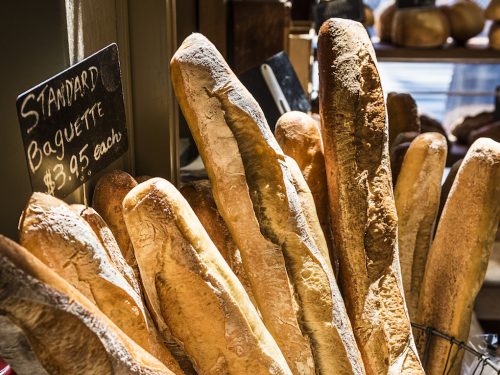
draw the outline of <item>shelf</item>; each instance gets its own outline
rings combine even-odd
[[[467,63],[496,64],[500,63],[500,51],[496,51],[489,48],[487,44],[487,39],[483,38],[469,42],[466,46],[459,46],[451,44],[441,48],[428,49],[410,48],[403,48],[384,43],[374,43],[374,47],[377,55],[378,61],[385,62],[432,62],[437,63],[441,62],[446,63]]]

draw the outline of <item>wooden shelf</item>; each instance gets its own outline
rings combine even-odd
[[[379,61],[384,62],[420,62],[467,63],[490,64],[496,64],[500,63],[500,51],[496,51],[489,48],[483,37],[480,41],[473,41],[464,46],[459,46],[451,44],[441,48],[430,49],[408,48],[397,47],[393,45],[384,43],[374,43],[374,47]]]

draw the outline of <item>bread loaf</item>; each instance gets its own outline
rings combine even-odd
[[[452,187],[438,226],[435,238],[428,255],[428,259],[422,284],[418,312],[416,318],[418,323],[434,328],[460,341],[467,341],[474,301],[483,281],[500,218],[500,144],[489,139],[481,138],[475,142],[469,150],[459,170]],[[458,350],[456,345],[449,351],[450,346],[447,340],[432,340],[427,352],[428,358],[426,370],[430,374],[459,374],[463,350]],[[426,340],[425,334],[419,332],[416,337],[419,351],[423,352]],[[449,354],[455,361],[447,360]]]
[[[496,21],[500,21],[500,0],[491,0],[485,11],[485,17],[490,20]]]
[[[387,111],[389,127],[389,146],[392,146],[396,138],[400,133],[409,132],[413,132],[420,133],[421,129],[420,117],[418,115],[417,105],[411,94],[403,93],[390,92],[387,96]]]
[[[469,135],[468,140],[468,144],[473,144],[477,139],[482,138],[490,138],[500,143],[500,120],[495,122],[491,123],[480,128],[472,131]]]
[[[87,299],[83,295],[22,247],[0,235],[0,301],[2,336],[0,343],[0,356],[9,362],[18,375],[60,374],[145,375],[174,375],[166,367],[136,344]],[[15,340],[5,340],[18,336]]]
[[[333,235],[340,259],[340,283],[347,309],[364,362],[368,374],[424,374],[414,344],[403,293],[397,247],[397,219],[392,189],[388,150],[388,130],[386,124],[384,98],[377,69],[375,54],[370,40],[364,28],[357,22],[340,19],[330,19],[321,26],[318,42],[318,55],[320,78],[320,107],[331,212],[335,212],[332,222]]]
[[[398,242],[401,271],[406,301],[411,321],[417,312],[418,300],[428,252],[433,236],[435,222],[440,200],[441,182],[446,162],[447,148],[446,140],[440,133],[424,133],[414,139],[404,159],[395,189],[395,198],[398,220]]]
[[[470,39],[481,33],[485,25],[485,17],[483,9],[474,1],[462,0],[454,2],[450,5],[441,6],[440,8],[446,16],[450,25],[450,34],[453,39],[460,44],[467,42]]]
[[[427,115],[424,114],[420,115],[421,131],[422,133],[431,132],[436,132],[442,134],[446,139],[448,148],[449,150],[452,146],[452,145],[448,137],[448,135],[441,122]]]
[[[333,251],[328,208],[328,197],[324,156],[323,151],[323,146],[320,133],[320,128],[314,119],[304,113],[296,111],[292,111],[286,113],[279,118],[276,124],[275,131],[275,138],[285,154],[293,158],[297,163],[313,196],[315,208],[328,245],[329,254],[323,254],[328,263],[330,263],[330,253],[335,260]]]
[[[368,6],[365,4],[363,8],[364,15],[364,19],[363,23],[365,27],[370,27],[374,26],[375,21],[373,12],[372,8]]]
[[[451,126],[451,133],[456,137],[458,142],[462,144],[468,144],[468,139],[471,132],[489,124],[495,121],[494,112],[481,112],[477,114],[472,116],[468,116],[458,121]]]
[[[440,203],[438,213],[436,220],[436,223],[439,223],[441,215],[448,197],[450,191],[462,162],[463,162],[463,159],[460,159],[452,165],[444,182],[442,185],[440,197]],[[437,224],[435,230],[435,232],[437,228]]]
[[[410,8],[398,9],[395,13],[392,28],[392,43],[405,47],[424,48],[430,48],[443,46],[450,35],[450,28],[448,20],[441,10],[432,7],[430,8]]]
[[[269,128],[261,109],[253,98],[237,79],[213,45],[200,35],[194,34],[187,38],[172,59],[171,68],[175,92],[207,169],[218,208],[242,254],[244,266],[250,278],[252,288],[265,323],[281,347],[293,372],[299,374],[314,373],[311,353],[304,334],[310,338],[317,373],[326,374],[343,373],[364,374],[362,362],[330,267],[326,263],[319,248],[325,245],[314,240],[323,236],[322,231],[311,233],[314,229],[301,207],[301,199],[296,189],[294,179],[283,154]],[[293,293],[298,301],[297,311],[293,310]],[[293,290],[288,289],[288,275],[292,283]],[[311,202],[310,190],[300,194],[308,194]],[[299,315],[301,325],[296,321]]]
[[[114,265],[132,287],[138,296],[143,300],[142,291],[132,269],[126,262],[111,231],[100,215],[92,208],[80,205],[72,205],[71,207],[89,224],[98,238]],[[156,328],[147,308],[143,308],[149,333],[147,350],[153,355],[173,371],[177,374],[183,374],[183,371],[168,349],[167,350],[168,342],[164,342]],[[178,350],[174,346],[173,350],[174,354]],[[182,360],[182,353],[179,359]]]
[[[154,307],[155,316],[169,326],[174,336],[183,344],[187,353],[193,358],[197,371],[202,374],[291,374],[284,358],[273,338],[266,329],[243,287],[211,240],[189,205],[178,191],[166,180],[155,178],[138,185],[124,199],[125,220],[132,240],[148,297]]]
[[[254,305],[257,306],[251,287],[249,279],[243,266],[240,252],[233,240],[225,223],[218,210],[214,200],[209,180],[197,180],[185,184],[181,187],[180,191],[191,207],[219,251],[230,267],[242,284]]]
[[[122,203],[125,196],[137,183],[132,176],[123,171],[115,170],[104,175],[98,180],[93,194],[92,203],[93,208],[101,215],[110,228],[127,263],[134,271],[136,278],[140,281],[140,277],[134,255],[134,250],[131,244],[129,236],[127,232],[123,217],[122,208]]]
[[[376,24],[377,29],[377,33],[379,37],[382,42],[391,42],[392,36],[392,26],[395,13],[397,9],[395,4],[391,4],[385,8],[381,13],[377,23]]]

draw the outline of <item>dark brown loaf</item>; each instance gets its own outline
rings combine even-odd
[[[485,17],[483,9],[474,1],[465,0],[459,0],[454,3],[440,7],[448,19],[450,26],[450,33],[452,38],[459,43],[464,43],[473,37],[481,33],[485,25]]]
[[[391,92],[387,96],[387,111],[389,127],[389,146],[392,146],[396,138],[400,133],[409,132],[415,132],[420,133],[421,129],[421,125],[416,102],[410,94]]]
[[[252,302],[257,307],[249,280],[243,265],[240,252],[232,238],[228,228],[218,210],[213,196],[209,180],[197,180],[185,184],[180,188],[180,192],[188,202],[217,248],[244,287]]]
[[[395,4],[391,4],[383,10],[376,24],[378,36],[382,42],[391,42],[392,36],[392,28],[394,16],[397,9]]]
[[[491,123],[480,128],[475,130],[471,131],[468,138],[468,142],[471,146],[477,139],[482,138],[490,138],[500,143],[500,121],[495,122]]]
[[[174,375],[167,368],[136,344],[126,335],[84,296],[25,249],[0,235],[0,301],[2,336],[0,343],[0,356],[9,362],[18,375],[74,374],[78,375],[91,374],[114,375]]]
[[[392,176],[393,185],[395,185],[400,172],[401,167],[406,153],[409,148],[411,143],[420,133],[414,132],[405,132],[398,135],[393,143],[390,148],[390,160]]]
[[[466,144],[468,143],[468,139],[471,132],[491,123],[495,121],[493,112],[482,112],[472,116],[467,116],[459,121],[452,125],[451,129],[451,133],[456,137],[459,143]]]
[[[187,38],[172,59],[171,69],[175,92],[194,137],[210,178],[217,206],[242,254],[245,268],[250,278],[254,294],[266,325],[277,340],[294,373],[314,373],[312,358],[303,343],[302,335],[310,337],[317,371],[322,374],[346,373],[364,374],[363,365],[331,269],[324,260],[319,249],[325,242],[319,243],[314,240],[323,236],[321,230],[316,233],[301,206],[301,202],[294,179],[283,154],[270,130],[260,107],[235,76],[211,43],[200,35],[194,34]],[[294,310],[293,299],[289,297],[288,275],[292,283],[292,295],[296,296],[298,304]],[[301,191],[312,200],[310,190]],[[295,339],[285,337],[291,333]]]
[[[500,0],[491,0],[488,6],[485,11],[485,17],[488,19],[495,21],[500,21]]]
[[[164,321],[192,359],[199,374],[211,375],[237,374],[260,375],[292,375],[276,343],[265,327],[243,287],[211,240],[187,202],[177,190],[166,180],[155,178],[138,185],[124,199],[125,221],[135,248],[139,266],[144,279],[145,291],[154,308],[156,318]]]
[[[392,188],[387,139],[388,131],[386,124],[384,98],[377,69],[375,54],[370,40],[362,25],[353,21],[340,19],[330,19],[321,26],[318,42],[318,52],[320,79],[320,107],[331,212],[335,212],[332,222],[335,243],[340,257],[340,284],[354,331],[368,374],[424,374],[414,344],[403,293],[397,247],[397,220]]]
[[[481,138],[472,145],[463,161],[453,184],[438,226],[435,238],[429,253],[424,277],[422,285],[416,322],[428,327],[432,327],[460,341],[466,342],[468,337],[474,301],[483,282],[500,218],[500,144],[486,138]],[[459,374],[463,351],[453,345],[451,352],[449,343],[444,340],[433,340],[427,351],[429,358],[426,370],[428,374]],[[417,339],[419,351],[423,352],[426,345],[425,334],[418,332]],[[452,362],[448,360],[449,356],[456,359]],[[458,235],[460,240],[453,240]]]

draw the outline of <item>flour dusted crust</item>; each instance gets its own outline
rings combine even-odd
[[[484,279],[490,254],[492,249],[500,218],[500,144],[486,138],[480,138],[471,147],[465,157],[455,178],[441,217],[433,244],[430,249],[421,289],[418,312],[416,318],[417,322],[436,329],[461,341],[466,341],[468,337],[472,311],[475,299]],[[448,341],[434,340],[428,352],[429,358],[426,370],[429,374],[444,373],[449,349]],[[459,374],[463,351],[457,354],[453,367],[447,374]],[[423,351],[425,344],[425,336],[419,333],[416,337],[419,351]],[[456,348],[451,352],[451,356],[455,356]]]
[[[403,294],[397,247],[397,220],[392,188],[388,152],[386,117],[384,98],[376,65],[375,53],[365,29],[357,22],[338,19],[330,19],[324,23],[320,30],[318,50],[320,77],[320,107],[331,212],[336,212],[331,221],[336,246],[340,259],[340,283],[347,309],[364,362],[367,374],[424,374],[417,356]]]
[[[220,54],[206,38],[199,34],[192,34],[183,43],[171,61],[171,75],[176,96],[189,125],[210,179],[214,198],[220,213],[228,226],[232,236],[241,253],[243,264],[250,281],[255,299],[265,324],[277,342],[294,374],[314,374],[314,364],[308,339],[302,334],[297,318],[297,306],[287,273],[284,257],[280,247],[262,233],[258,215],[254,210],[254,200],[260,199],[258,193],[248,185],[252,181],[257,184],[257,177],[246,171],[241,152],[250,153],[257,162],[266,149],[252,150],[251,145],[239,145],[234,132],[238,131],[241,138],[247,138],[250,143],[259,131],[258,125],[267,126],[261,110],[258,105],[227,65]],[[269,130],[265,137],[275,139]],[[276,170],[268,170],[271,175]]]
[[[232,238],[228,228],[218,210],[213,196],[209,180],[197,180],[185,184],[180,188],[180,192],[188,202],[217,248],[244,287],[251,300],[254,305],[258,309],[251,287],[249,280],[243,265],[240,252]]]
[[[18,375],[74,374],[78,375],[91,374],[114,375],[174,375],[171,371],[135,343],[84,296],[25,249],[5,237],[0,236],[0,324],[3,336],[0,342],[0,356],[8,360]]]
[[[433,237],[435,223],[440,201],[441,183],[445,165],[447,153],[446,138],[438,133],[425,133],[416,137],[411,144],[405,156],[395,189],[395,200],[398,218],[398,242],[401,271],[406,301],[411,321],[414,320],[417,309],[420,290],[429,248]]]
[[[211,240],[189,205],[179,192],[168,181],[155,178],[142,183],[131,191],[124,200],[124,210],[127,227],[134,245],[146,292],[154,307],[156,316],[166,324],[193,360],[195,367],[200,374],[214,375],[233,374],[257,374],[287,375],[292,374],[276,343],[265,327],[243,287]]]
[[[187,38],[172,60],[171,67],[175,91],[208,171],[217,205],[242,253],[243,261],[264,321],[280,346],[293,372],[298,374],[315,373],[306,338],[310,340],[317,373],[363,374],[364,370],[345,310],[330,267],[322,256],[327,251],[323,234],[317,225],[313,228],[311,218],[303,210],[297,189],[300,185],[294,178],[287,161],[271,132],[260,108],[253,98],[237,79],[212,44],[202,36],[196,34]],[[296,312],[292,310],[294,300],[288,294],[288,276],[297,301]],[[311,204],[313,199],[308,188],[300,193],[309,196]],[[303,177],[296,167],[297,176]]]

